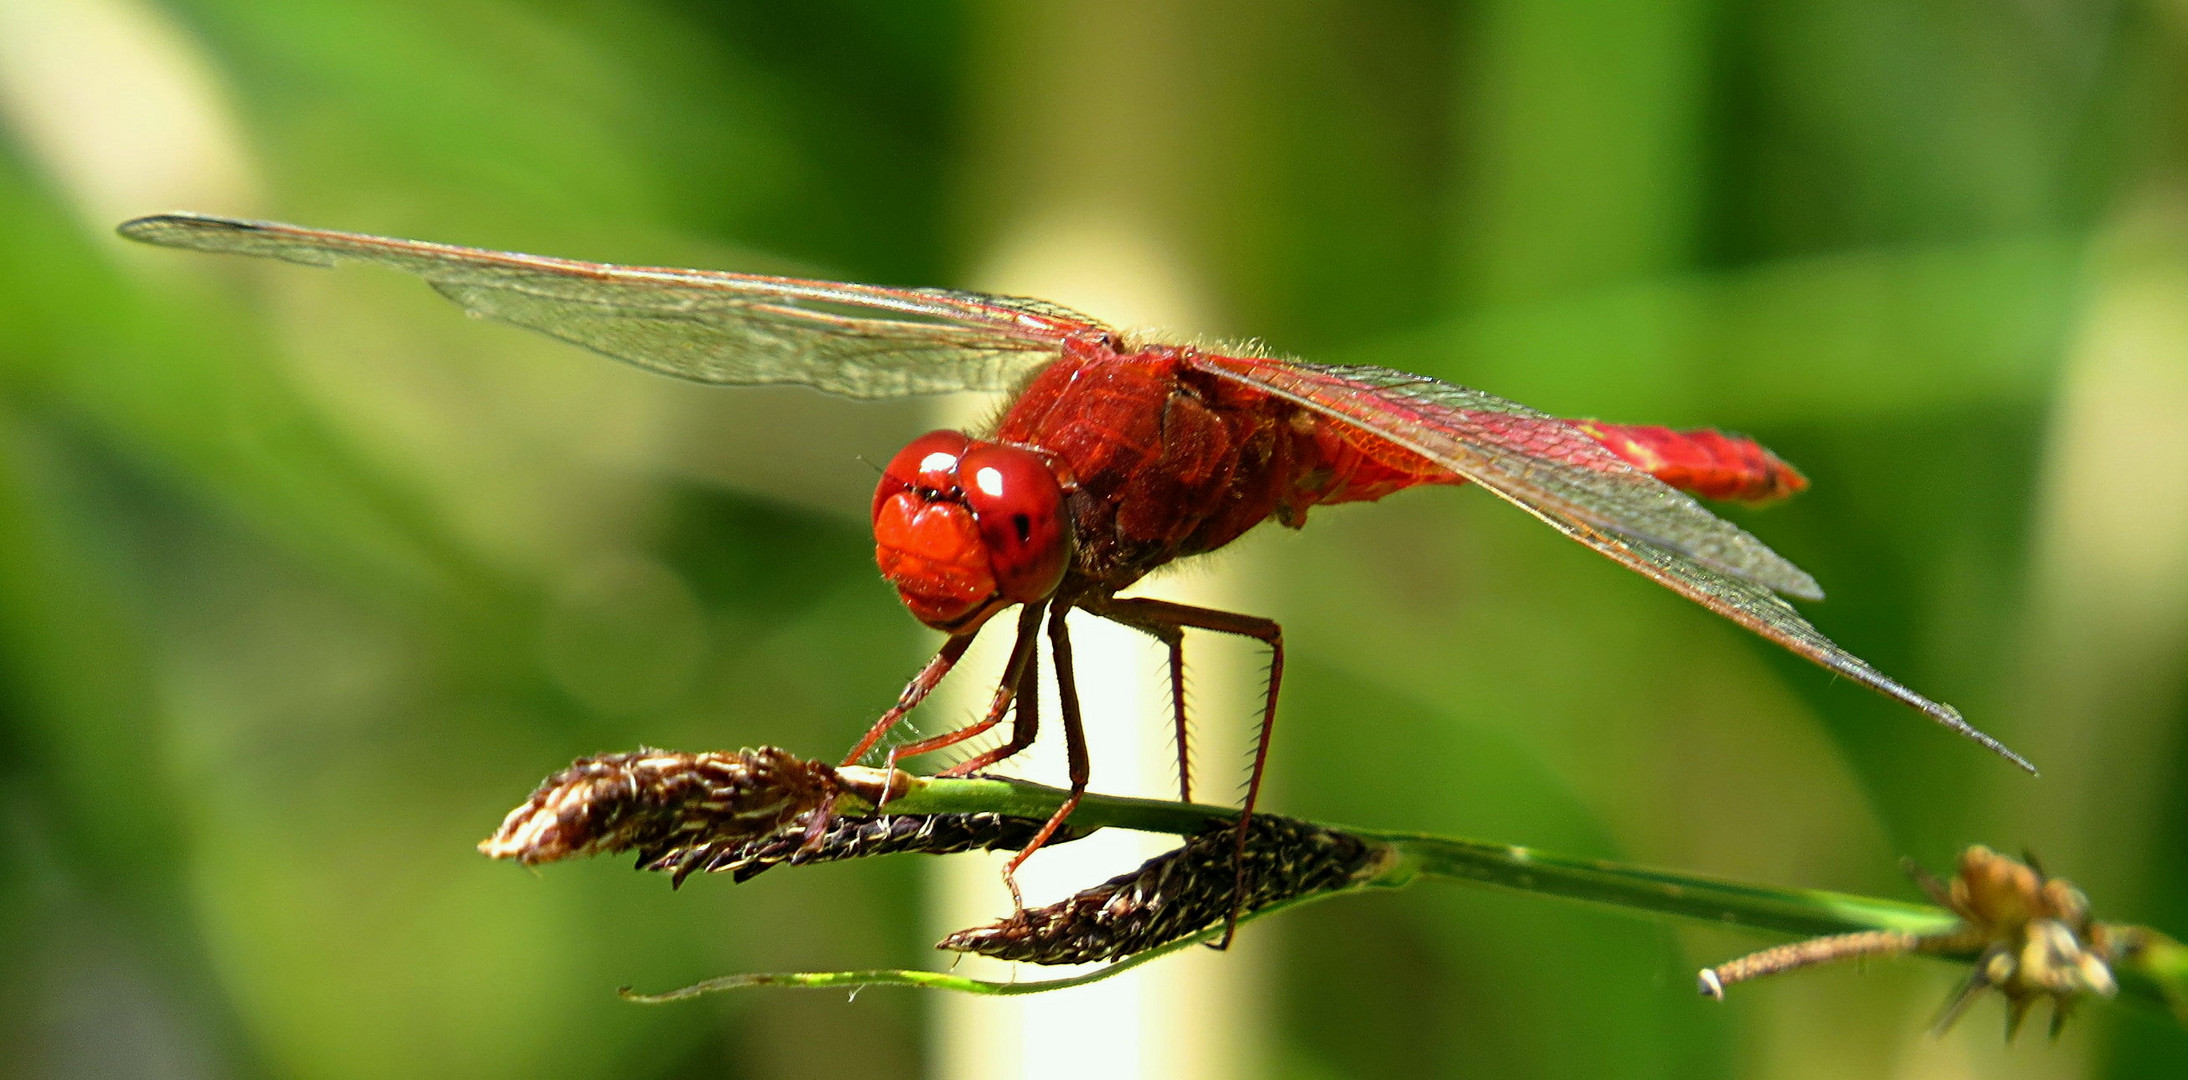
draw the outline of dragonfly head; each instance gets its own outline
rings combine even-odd
[[[1043,600],[1054,593],[1071,561],[1073,543],[1066,512],[1064,485],[1046,459],[1026,449],[972,439],[961,432],[942,430],[916,438],[890,461],[875,492],[873,515],[877,563],[913,615],[931,627],[954,634],[968,633],[996,612],[1012,604]]]

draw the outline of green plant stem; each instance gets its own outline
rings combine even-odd
[[[1423,835],[1345,830],[1391,843],[1425,876],[1482,884],[1675,916],[1699,922],[1747,927],[1808,936],[1883,929],[1924,935],[1952,928],[1958,920],[1950,913],[1935,906],[1818,890],[1783,889],[1651,869],[1621,863],[1565,857],[1520,847]]]
[[[1399,886],[1417,875],[1482,884],[1671,915],[1708,923],[1737,925],[1801,935],[1818,935],[1880,928],[1922,934],[1951,928],[1955,917],[1935,906],[1821,891],[1771,888],[1603,861],[1576,859],[1519,847],[1426,835],[1332,826],[1348,833],[1392,845],[1400,856],[1387,871],[1364,885]],[[1031,818],[1046,817],[1067,794],[1046,786],[1003,780],[919,779],[906,795],[889,803],[888,812],[910,814],[992,812]],[[1236,818],[1229,808],[1089,794],[1072,816],[1073,824],[1086,828],[1113,827],[1185,835],[1198,832],[1212,822]]]
[[[1241,924],[1307,903],[1369,889],[1402,887],[1422,878],[1458,881],[1605,905],[1714,925],[1735,925],[1804,937],[1884,929],[1925,936],[1952,928],[1958,921],[1949,911],[1930,905],[1826,891],[1769,887],[1607,861],[1572,858],[1521,847],[1420,834],[1326,826],[1388,846],[1397,854],[1380,873],[1347,887],[1286,901],[1241,916]],[[986,995],[1018,995],[1087,984],[1222,935],[1222,926],[1075,976],[1037,981],[992,982],[946,973],[906,970],[738,975],[715,979],[659,995],[623,994],[633,1000],[658,1003],[726,989],[760,986],[839,987],[874,985],[911,985]],[[1068,794],[1060,789],[1010,780],[913,778],[906,793],[890,800],[884,810],[894,814],[995,813],[1037,819],[1050,816]],[[1073,825],[1088,829],[1111,827],[1183,835],[1196,834],[1213,822],[1235,820],[1237,811],[1220,807],[1089,794],[1073,814]],[[2131,996],[2164,1006],[2188,1024],[2188,949],[2162,934],[2137,928],[2146,943],[2116,965],[2123,990]]]
[[[1048,818],[1062,803],[1069,793],[1058,788],[1012,780],[978,778],[952,779],[914,777],[907,792],[888,801],[885,812],[892,814],[941,814],[994,813],[1037,820]],[[1071,823],[1082,830],[1111,827],[1180,835],[1195,834],[1214,821],[1236,821],[1237,810],[1225,807],[1103,795],[1089,792],[1072,816]]]

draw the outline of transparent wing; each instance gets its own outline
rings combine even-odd
[[[880,398],[953,391],[1011,389],[1033,368],[1056,357],[1064,336],[1101,325],[1066,308],[1034,300],[930,289],[903,289],[711,271],[629,267],[190,214],[165,214],[128,221],[118,231],[130,239],[164,246],[276,258],[319,267],[357,260],[415,274],[470,312],[537,330],[657,372],[712,384],[797,384],[851,397]]]
[[[2033,766],[1993,738],[1968,725],[1955,709],[1917,694],[1829,640],[1775,592],[1820,599],[1822,593],[1812,578],[1744,531],[1718,518],[1689,497],[1615,456],[1567,422],[1482,392],[1384,368],[1327,366],[1204,355],[1193,361],[1200,369],[1259,388],[1404,447],[1504,497],[1579,542],[1807,659],[1918,709],[1944,726],[1967,736],[2032,773]]]
[[[1678,553],[1638,540],[1595,533],[1584,525],[1538,514],[1555,528],[1694,601],[1809,660],[1918,709],[1942,725],[1968,737],[2034,775],[2036,767],[1993,737],[1969,725],[1954,707],[1921,696],[1829,640],[1787,602],[1757,584],[1733,578],[1700,565]]]

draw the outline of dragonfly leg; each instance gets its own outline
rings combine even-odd
[[[1262,721],[1260,725],[1249,783],[1237,829],[1235,853],[1236,879],[1233,901],[1222,938],[1213,947],[1226,949],[1233,937],[1247,889],[1245,851],[1251,820],[1265,772],[1284,665],[1281,625],[1270,619],[1146,598],[1107,599],[1089,607],[1098,615],[1142,629],[1166,640],[1188,627],[1241,636],[1261,641],[1272,650]],[[1180,654],[1173,649],[1173,665]],[[1173,667],[1174,688],[1178,680]]]
[[[1191,766],[1183,659],[1183,632],[1173,627],[1166,641],[1168,655],[1179,782],[1179,802],[1191,803]]]
[[[1075,674],[1065,618],[1067,607],[1060,602],[1051,610],[1049,626],[1066,747],[1070,793],[1036,835],[1004,867],[1003,878],[1017,908],[1023,909],[1023,897],[1014,876],[1018,867],[1053,836],[1079,805],[1087,789],[1090,776],[1089,757],[1075,681]]]
[[[936,774],[943,777],[961,777],[977,773],[1026,749],[1035,740],[1038,730],[1038,663],[1028,660],[1019,678],[1014,701],[1014,711],[1009,741],[953,765]]]
[[[1159,622],[1135,622],[1123,616],[1106,614],[1098,605],[1089,605],[1089,609],[1155,638],[1163,643],[1167,649],[1176,747],[1178,757],[1179,801],[1188,803],[1192,802],[1188,720],[1184,674],[1183,651],[1183,633],[1178,625]],[[1127,601],[1111,601],[1120,604]]]
[[[865,735],[852,749],[841,764],[847,767],[855,764],[910,711],[922,702],[942,680],[967,650],[978,633],[974,632],[950,637],[939,650],[906,686],[896,704],[886,710]]]
[[[1044,606],[1038,603],[1025,605],[1021,611],[1017,633],[1009,659],[988,711],[982,720],[962,728],[926,739],[891,747],[887,754],[885,768],[894,769],[896,760],[945,748],[977,736],[995,727],[1009,710],[1031,659]]]

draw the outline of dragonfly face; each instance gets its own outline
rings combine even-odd
[[[926,625],[956,635],[968,633],[1005,606],[1047,599],[1055,592],[1071,562],[1073,543],[1066,512],[1064,487],[1047,461],[1025,449],[975,440],[959,432],[943,430],[920,436],[902,450],[887,465],[872,502],[877,564],[910,611]]]

